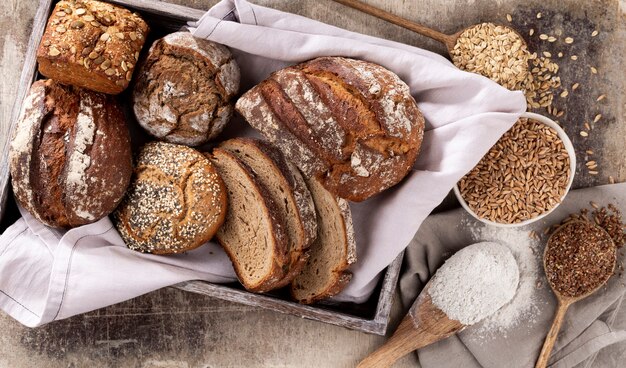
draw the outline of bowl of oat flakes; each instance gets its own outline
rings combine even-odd
[[[510,130],[506,132],[474,168],[461,179],[454,188],[454,192],[462,207],[472,216],[485,224],[501,227],[514,227],[523,226],[539,220],[553,211],[565,198],[572,184],[576,168],[576,158],[573,145],[564,130],[552,120],[539,114],[524,112]]]

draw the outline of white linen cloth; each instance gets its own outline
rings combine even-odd
[[[262,80],[272,72],[285,66],[320,56],[347,56],[378,63],[397,73],[409,86],[427,122],[421,153],[411,173],[397,186],[365,202],[351,204],[358,251],[358,261],[351,269],[355,275],[347,288],[334,299],[342,301],[364,302],[370,296],[378,280],[379,273],[408,245],[424,219],[443,199],[458,180],[471,169],[527,107],[522,92],[511,92],[484,77],[460,71],[442,56],[415,47],[351,32],[302,17],[236,0],[222,0],[190,27],[194,35],[227,45],[231,48],[241,68],[243,91]],[[23,217],[0,236],[0,308],[27,326],[36,326],[126,300],[165,286],[188,280],[199,279],[215,282],[228,282],[234,279],[233,267],[217,244],[211,243],[184,255],[162,256],[136,253],[127,249],[108,218],[63,233],[41,225],[25,212]],[[249,135],[251,131],[241,131],[241,135]]]

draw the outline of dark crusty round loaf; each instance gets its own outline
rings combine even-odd
[[[286,227],[290,262],[288,271],[286,275],[277,287],[287,286],[301,271],[308,258],[307,250],[317,235],[317,220],[312,197],[300,172],[292,163],[285,159],[280,151],[266,142],[260,140],[247,138],[235,138],[221,143],[219,148],[226,150],[246,165],[251,171],[256,179],[264,186],[278,208],[279,221]]]
[[[318,226],[318,236],[309,249],[310,256],[301,273],[293,281],[291,285],[291,293],[294,299],[301,303],[308,304],[336,295],[346,287],[352,278],[352,274],[348,269],[350,265],[356,263],[356,246],[350,209],[347,201],[336,197],[325,189],[317,179],[311,178],[307,183],[313,198],[317,212]]]
[[[279,213],[279,206],[272,198],[268,190],[249,167],[228,151],[220,148],[215,148],[210,157],[224,181],[227,189],[229,206],[225,222],[217,234],[217,238],[229,257],[240,281],[247,290],[255,292],[266,292],[277,288],[288,272],[290,259],[288,252],[288,241],[286,232]]]
[[[154,42],[145,61],[140,68],[135,86],[133,90],[134,111],[140,125],[154,136],[169,142],[193,146],[202,144],[218,135],[232,116],[233,106],[231,99],[238,92],[240,78],[239,69],[229,50],[224,46],[202,39],[195,38],[188,32],[176,32]]]
[[[118,94],[128,86],[149,28],[139,15],[119,6],[95,0],[61,0],[55,6],[49,19],[37,52],[37,59],[40,72],[47,77],[63,83],[83,87],[94,91],[112,94]]]
[[[130,249],[157,254],[167,254],[184,252],[198,247],[211,239],[225,220],[227,208],[227,197],[223,182],[212,164],[203,154],[189,147],[160,142],[152,142],[145,145],[139,154],[134,171],[134,176],[126,196],[114,214],[114,222],[122,238]]]
[[[52,227],[69,228],[93,222],[109,214],[118,205],[129,183],[132,171],[132,158],[128,131],[123,113],[115,100],[110,96],[74,87],[61,85],[51,80],[40,80],[33,84],[23,104],[11,144],[10,155],[12,182],[16,198],[20,205],[42,222]]]
[[[341,57],[322,57],[275,72],[267,79],[247,92],[237,101],[236,108],[254,128],[258,130],[298,166],[307,177],[317,176],[326,188],[340,197],[355,201],[362,201],[394,185],[404,178],[412,167],[417,157],[423,136],[424,120],[406,84],[390,71],[373,63]]]

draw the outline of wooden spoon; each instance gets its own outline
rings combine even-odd
[[[440,42],[444,44],[448,50],[448,52],[452,57],[452,52],[460,35],[465,31],[476,26],[474,25],[461,30],[451,35],[447,35],[427,27],[403,18],[370,5],[361,2],[357,0],[333,0],[336,2],[361,11],[365,13],[387,21],[391,23],[402,27],[428,37]],[[525,43],[524,39],[518,32],[511,28],[506,27],[518,34],[521,40]]]
[[[356,368],[374,368],[389,367],[399,359],[410,352],[446,338],[463,329],[467,326],[458,321],[450,319],[445,313],[432,303],[430,295],[427,291],[430,285],[430,281],[425,287],[416,300],[407,314],[401,322],[398,328],[386,343],[378,349],[366,357]]]
[[[589,296],[605,285],[608,280],[613,273],[616,261],[616,251],[614,254],[611,271],[606,279],[599,282],[597,286],[588,292],[576,297],[572,297],[562,294],[549,282],[552,289],[557,298],[558,305],[552,325],[547,335],[542,349],[536,364],[536,368],[546,368],[551,353],[553,349],[564,319],[567,310],[572,304]],[[546,255],[554,237],[559,231],[563,230],[565,226],[570,226],[579,223],[589,224],[588,222],[582,221],[572,221],[559,227],[549,238],[544,253],[544,269],[547,276],[549,270],[546,266]],[[602,228],[592,224],[604,233],[604,241],[609,241],[613,244],[611,236]]]

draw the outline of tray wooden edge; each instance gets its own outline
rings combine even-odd
[[[285,314],[293,315],[301,318],[313,320],[364,332],[383,336],[386,332],[390,316],[393,298],[404,254],[404,250],[395,259],[384,272],[384,276],[375,314],[374,319],[369,319],[301,304],[264,295],[251,293],[244,290],[233,289],[222,285],[201,281],[190,281],[172,286],[185,291],[206,295],[228,301],[261,308]]]
[[[404,254],[403,250],[384,271],[384,276],[374,318],[369,319],[300,304],[267,296],[230,288],[226,286],[200,281],[192,281],[172,286],[189,292],[203,294],[220,299],[258,307],[282,313],[327,323],[377,335],[385,335],[390,316],[393,298]],[[12,136],[21,108],[22,103],[37,74],[36,51],[42,37],[53,0],[41,0],[33,21],[33,28],[30,36],[16,96],[11,115],[11,121],[8,136]],[[181,21],[191,21],[199,19],[205,11],[179,5],[157,2],[150,0],[106,0],[112,3],[163,16],[177,19]],[[9,152],[11,139],[7,139],[0,152],[0,220],[4,217],[10,182],[9,163]]]

